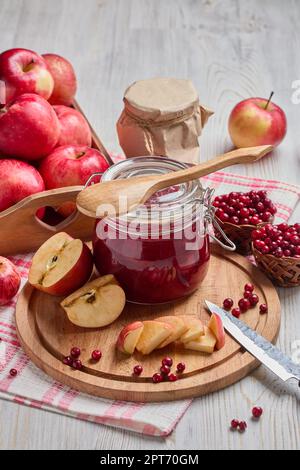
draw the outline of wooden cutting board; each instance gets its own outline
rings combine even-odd
[[[191,296],[181,301],[171,304],[156,306],[144,306],[127,304],[124,311],[117,321],[107,327],[99,329],[84,329],[71,324],[59,304],[61,299],[36,291],[27,283],[19,297],[16,310],[16,322],[18,337],[25,351],[34,363],[53,378],[77,390],[106,398],[122,400],[149,402],[174,400],[199,396],[221,389],[241,379],[260,364],[227,334],[225,348],[210,355],[181,349],[172,345],[146,356],[136,353],[130,358],[116,351],[115,345],[118,334],[123,326],[138,319],[153,319],[162,315],[198,315],[206,323],[210,317],[204,306],[204,298],[221,305],[224,298],[232,296],[236,305],[243,293],[243,287],[246,282],[253,282],[261,303],[267,303],[270,313],[260,316],[258,306],[243,314],[242,318],[254,329],[271,341],[277,338],[280,325],[280,304],[276,290],[268,279],[246,259],[239,255],[222,251],[214,246],[208,274],[202,286]],[[159,371],[161,360],[165,355],[172,356],[175,365],[182,360],[186,365],[186,370],[177,382],[165,382],[153,385],[151,378],[154,373]],[[72,346],[79,346],[82,352],[80,359],[84,366],[80,372],[62,364],[62,358],[68,354]],[[90,354],[95,349],[100,349],[104,355],[98,363],[90,362]],[[144,371],[140,377],[132,377],[132,369],[135,364],[142,364]]]

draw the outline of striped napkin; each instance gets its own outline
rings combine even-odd
[[[0,397],[17,403],[55,412],[96,423],[108,425],[152,436],[166,436],[170,434],[191,403],[191,400],[172,402],[148,404],[106,400],[80,393],[55,381],[46,375],[33,364],[25,354],[21,348],[17,338],[14,317],[16,298],[6,306],[0,308],[0,333],[1,338],[0,347]],[[218,172],[202,179],[203,185],[215,188],[217,194],[222,194],[234,191],[247,191],[253,189],[264,189],[268,191],[270,197],[275,203],[278,209],[276,222],[287,221],[295,208],[300,196],[300,187],[273,180],[265,180],[235,175],[224,172]],[[22,283],[25,283],[32,255],[28,255],[16,256],[10,258],[17,267],[22,277]],[[8,372],[12,368],[16,368],[18,372],[17,377],[11,377]]]

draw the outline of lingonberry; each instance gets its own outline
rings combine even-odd
[[[164,357],[162,360],[162,365],[165,365],[169,367],[172,367],[173,363],[173,361],[171,357]]]
[[[232,307],[234,302],[233,301],[231,298],[226,298],[225,300],[224,298],[223,305],[224,309],[226,310],[230,310]]]
[[[263,409],[260,407],[254,407],[252,410],[252,414],[254,418],[258,419],[262,416],[263,412]]]
[[[99,350],[94,350],[93,352],[92,350],[91,358],[95,361],[96,361],[100,360],[102,356],[102,352]]]
[[[182,362],[181,362],[177,364],[176,368],[178,373],[183,373],[186,367],[184,363]]]
[[[141,375],[142,371],[143,373],[143,367],[141,365],[138,365],[134,366],[133,370],[133,374],[137,376]]]
[[[266,304],[261,304],[259,308],[260,309],[260,313],[263,314],[267,313],[268,312],[268,308]]]

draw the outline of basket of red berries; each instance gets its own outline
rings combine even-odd
[[[252,247],[254,256],[259,267],[279,286],[285,287],[300,286],[300,222],[293,225],[289,225],[285,223],[276,225],[268,224],[252,232]]]
[[[267,192],[262,190],[261,191],[239,192],[234,192],[216,197],[213,202],[215,209],[215,216],[219,224],[226,234],[235,244],[238,252],[245,255],[250,254],[252,250],[251,243],[251,234],[255,229],[260,228],[273,221],[276,212],[276,208],[272,201],[267,197]],[[216,228],[216,235],[218,239],[220,236]]]

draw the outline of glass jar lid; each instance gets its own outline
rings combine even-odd
[[[194,180],[189,182],[175,185],[160,191],[155,194],[145,203],[144,208],[133,211],[118,218],[133,218],[146,216],[147,208],[151,208],[152,211],[159,213],[162,218],[165,213],[181,213],[185,205],[193,203],[197,199],[202,199],[204,191],[199,180]],[[102,177],[102,182],[118,179],[123,179],[148,175],[160,175],[187,168],[190,165],[165,157],[158,157],[149,156],[145,157],[137,157],[120,161],[106,170]]]

